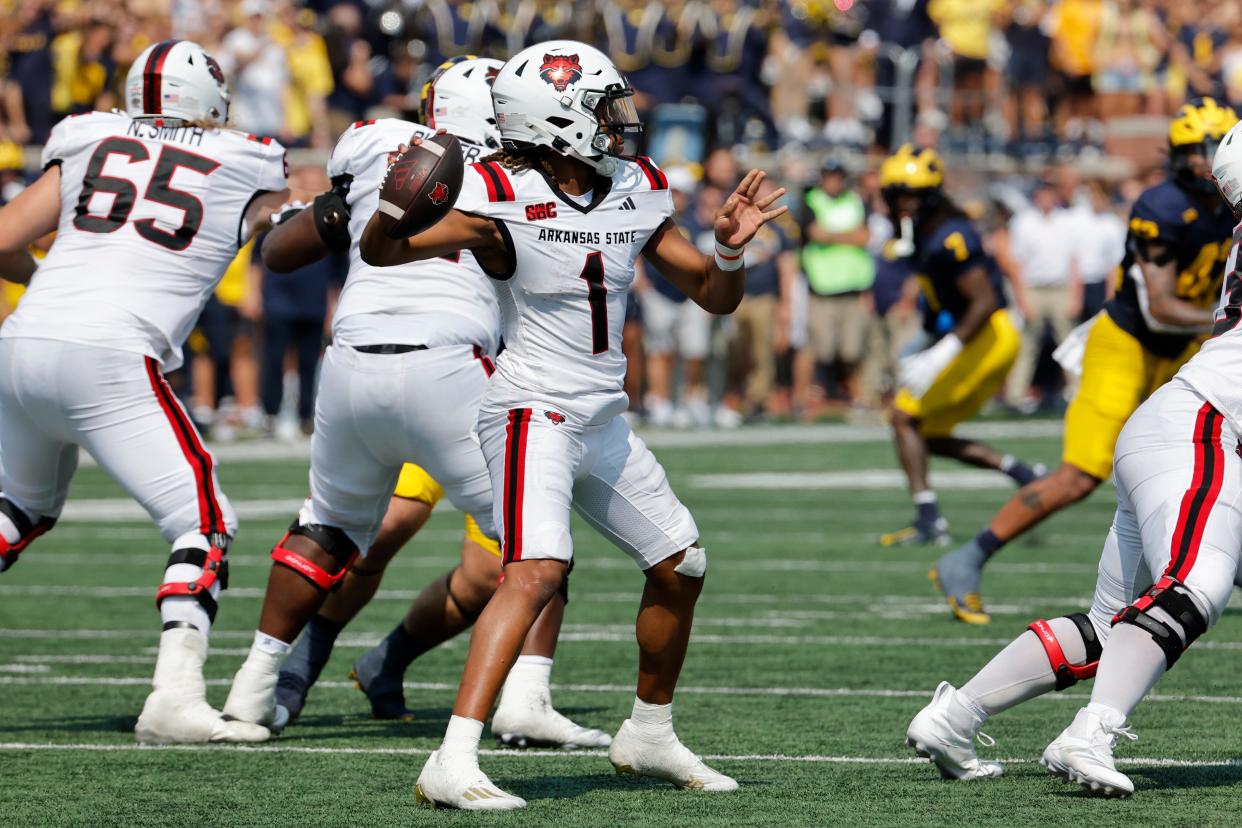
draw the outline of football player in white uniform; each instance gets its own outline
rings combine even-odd
[[[582,42],[552,41],[525,49],[508,60],[493,83],[492,98],[505,150],[499,157],[468,167],[456,209],[434,227],[410,239],[391,241],[373,217],[361,242],[364,259],[376,265],[397,265],[468,249],[492,279],[500,297],[505,347],[480,410],[478,432],[489,467],[506,566],[504,580],[476,624],[462,681],[443,745],[428,759],[417,784],[420,801],[469,809],[524,808],[524,799],[499,790],[478,767],[481,728],[531,625],[560,586],[572,557],[571,508],[632,557],[647,577],[638,621],[639,679],[633,713],[613,739],[608,757],[619,771],[662,778],[687,789],[734,791],[737,782],[711,769],[679,741],[672,727],[671,705],[707,563],[694,520],[673,493],[657,460],[620,416],[627,408],[621,338],[625,305],[640,255],[711,313],[730,313],[743,293],[742,250],[761,225],[784,212],[772,206],[784,190],[757,199],[762,173],[750,172],[716,217],[717,255],[705,257],[676,230],[666,176],[647,158],[623,156],[626,135],[640,128],[630,85],[605,55]]]
[[[287,197],[284,149],[275,141],[225,129],[229,94],[219,65],[194,42],[170,40],[148,47],[133,64],[126,81],[126,112],[95,112],[65,119],[55,127],[43,152],[45,173],[0,213],[0,250],[16,251],[53,229],[56,240],[0,336],[0,490],[0,570],[13,565],[30,542],[52,528],[62,509],[81,448],[145,508],[172,549],[156,601],[164,624],[152,688],[134,731],[143,742],[260,741],[269,735],[264,727],[224,720],[206,701],[202,667],[221,589],[227,585],[227,549],[237,527],[234,512],[219,488],[214,459],[162,375],[181,364],[181,348],[205,302],[237,251]]]
[[[1119,737],[1134,739],[1126,718],[1189,646],[1219,620],[1233,590],[1242,536],[1242,329],[1242,274],[1237,267],[1242,225],[1236,231],[1213,335],[1179,373],[1144,402],[1125,424],[1117,444],[1115,466],[1118,506],[1101,557],[1091,612],[1035,622],[959,690],[943,681],[931,702],[911,721],[906,740],[920,754],[931,757],[946,778],[973,779],[1000,776],[1001,763],[978,760],[972,744],[986,719],[1029,699],[1094,676],[1090,702],[1043,752],[1041,763],[1052,773],[1105,796],[1127,796],[1135,790],[1131,780],[1115,768],[1113,750]],[[1215,153],[1212,176],[1236,217],[1242,218],[1242,125],[1235,125]]]
[[[490,81],[502,64],[496,60],[456,59],[442,66],[425,91],[427,127],[395,119],[356,122],[339,139],[327,168],[337,197],[350,217],[348,230],[324,216],[326,195],[296,226],[297,216],[265,239],[265,249],[286,264],[324,255],[330,246],[349,250],[350,271],[333,320],[333,342],[325,357],[317,399],[310,474],[311,497],[273,556],[275,561],[255,643],[239,672],[223,712],[238,719],[281,727],[290,712],[299,712],[308,686],[330,654],[330,646],[298,655],[307,672],[301,694],[286,694],[285,710],[276,707],[280,666],[307,621],[322,644],[322,628],[339,631],[343,624],[317,617],[332,585],[344,581],[352,593],[372,594],[387,559],[374,563],[361,553],[377,546],[391,556],[407,538],[377,536],[404,462],[413,461],[427,471],[460,509],[474,516],[483,535],[494,538],[489,474],[473,430],[498,342],[499,314],[494,291],[468,251],[395,269],[373,267],[362,260],[355,243],[378,202],[378,190],[393,150],[413,136],[429,137],[442,127],[459,136],[468,163],[488,154],[488,138],[498,147],[490,101]],[[406,668],[417,656],[468,627],[496,587],[501,563],[483,552],[494,565],[471,566],[437,579],[414,614],[416,622],[438,621],[437,629],[408,630],[404,623],[354,665],[355,676],[373,702],[373,712],[390,718],[406,716],[400,685]],[[577,725],[551,708],[548,679],[565,598],[559,595],[547,609],[548,639],[527,654],[528,667],[515,679],[503,734],[511,742],[576,747],[607,747],[608,734]],[[355,614],[366,602],[345,594]],[[398,534],[411,523],[388,522]]]

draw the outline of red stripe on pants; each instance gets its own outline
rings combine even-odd
[[[158,403],[169,421],[176,439],[194,474],[200,519],[200,531],[205,534],[216,533],[227,534],[227,528],[214,490],[213,463],[210,453],[203,447],[196,430],[176,400],[170,388],[160,372],[156,361],[148,356],[145,360],[149,379]]]
[[[1209,514],[1219,495],[1223,481],[1225,459],[1221,442],[1223,417],[1210,403],[1204,403],[1197,416],[1194,434],[1195,454],[1195,467],[1191,485],[1183,496],[1170,551],[1170,563],[1164,574],[1184,583],[1194,565]]]
[[[522,559],[523,526],[522,515],[523,510],[526,440],[531,409],[514,409],[509,412],[506,443],[503,516],[504,520],[504,564]]]

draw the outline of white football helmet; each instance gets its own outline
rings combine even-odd
[[[440,65],[421,90],[420,117],[424,125],[437,130],[443,127],[448,133],[470,142],[495,149],[502,147],[491,99],[492,83],[503,65],[502,61],[469,55],[454,57]]]
[[[611,175],[616,166],[616,158],[624,158],[625,137],[639,133],[642,127],[633,99],[634,90],[606,54],[582,42],[557,40],[533,45],[512,56],[502,67],[492,86],[492,97],[501,139],[506,147],[520,149],[532,146],[546,146],[560,154],[573,157],[593,166],[601,175]]]
[[[1242,219],[1242,121],[1230,128],[1216,149],[1213,161],[1212,176],[1219,193],[1236,216]]]
[[[166,40],[146,48],[133,63],[126,78],[125,93],[126,112],[133,118],[164,118],[188,121],[206,121],[223,126],[228,114],[229,94],[225,77],[219,64],[196,43],[182,40]]]

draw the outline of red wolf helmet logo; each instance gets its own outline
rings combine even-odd
[[[437,205],[445,203],[449,197],[449,188],[443,183],[437,181],[428,196],[433,203]]]
[[[489,87],[493,86],[495,80],[499,73],[499,68],[495,67],[488,67],[486,71],[485,80],[486,83]]]
[[[206,64],[210,75],[220,86],[226,86],[226,79],[220,66],[216,60],[209,55],[206,55]]]
[[[566,417],[558,412],[548,410],[544,412],[547,419],[549,419],[553,424],[558,425],[566,421]]]
[[[575,83],[582,77],[582,69],[580,62],[579,55],[561,55],[545,54],[539,71],[540,77],[553,86],[557,92],[564,92],[568,85]]]

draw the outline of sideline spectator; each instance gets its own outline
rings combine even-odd
[[[778,220],[763,226],[747,246],[745,254],[746,277],[744,298],[732,316],[738,335],[733,345],[733,385],[742,389],[741,413],[746,420],[762,419],[775,379],[775,358],[778,350],[783,351],[788,347],[793,285],[799,274],[796,247],[796,228]],[[777,188],[769,178],[764,180],[758,197],[765,196]]]
[[[324,39],[312,28],[316,20],[313,12],[286,4],[281,8],[281,26],[277,29],[276,38],[284,47],[290,75],[290,83],[285,93],[286,131],[291,141],[286,147],[308,146],[319,149],[329,149],[333,138],[329,133],[326,102],[334,87],[332,73]]]
[[[1060,102],[1057,111],[1058,134],[1063,142],[1080,145],[1090,137],[1089,133],[1095,129],[1096,109],[1092,78],[1095,68],[1095,47],[1100,19],[1103,8],[1103,0],[1059,0],[1049,11],[1049,28],[1052,41],[1051,60],[1058,73]]]
[[[706,385],[706,362],[711,346],[712,317],[678,290],[652,267],[646,269],[648,288],[641,298],[648,388],[644,406],[650,422],[657,426],[709,425],[712,420]],[[681,232],[701,249],[714,249],[714,215],[724,201],[724,195],[714,187],[704,187],[694,197],[692,177],[682,168],[673,168],[668,174]],[[681,359],[681,389],[674,407],[672,390],[673,376],[677,356]]]
[[[1114,275],[1124,255],[1127,230],[1125,222],[1113,208],[1104,184],[1099,180],[1092,180],[1087,184],[1088,203],[1074,210],[1072,225],[1078,233],[1074,246],[1075,256],[1079,262],[1082,282],[1082,306],[1078,321],[1082,322],[1096,315],[1110,296],[1114,287]]]
[[[288,63],[285,51],[270,35],[266,21],[270,8],[267,0],[243,0],[239,7],[245,23],[225,36],[218,59],[224,72],[231,80],[233,92],[230,104],[230,120],[240,129],[257,135],[275,137],[287,144],[290,140],[286,127],[285,110],[285,92],[290,80]]]
[[[1154,71],[1161,57],[1155,43],[1158,37],[1159,22],[1147,7],[1138,5],[1136,0],[1111,0],[1104,4],[1100,18],[1095,52],[1093,86],[1097,94],[1100,119],[1137,114],[1142,109],[1141,96],[1150,92],[1155,82]]]
[[[1051,183],[1041,182],[1034,193],[1032,206],[1018,213],[1010,223],[1010,238],[1012,257],[1020,271],[1020,281],[1030,315],[1025,320],[1020,354],[1009,376],[1008,396],[1010,404],[1022,408],[1029,407],[1031,386],[1043,344],[1049,329],[1055,342],[1059,343],[1069,331],[1081,310],[1081,278],[1074,250],[1076,234],[1071,213],[1058,205],[1058,196]],[[1051,403],[1050,389],[1046,389],[1041,402]]]
[[[864,203],[857,192],[848,188],[845,169],[839,161],[830,157],[823,165],[818,185],[806,191],[802,211],[801,226],[804,243],[801,259],[810,290],[808,310],[808,347],[797,355],[794,368],[794,406],[804,410],[816,363],[838,366],[837,383],[851,401],[860,400],[855,374],[862,355],[868,315],[868,305],[863,295],[874,283],[875,263],[866,248],[869,238]]]

